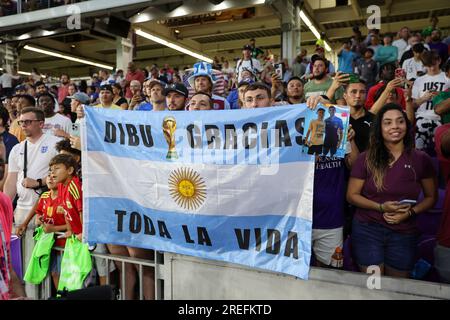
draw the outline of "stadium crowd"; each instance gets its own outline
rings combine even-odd
[[[337,51],[338,62],[336,67],[326,58],[323,46],[318,42],[312,56],[303,50],[290,62],[256,46],[254,38],[242,47],[242,57],[232,62],[216,57],[213,64],[199,62],[183,69],[154,65],[141,68],[131,61],[126,71],[117,70],[113,73],[103,70],[94,73],[89,81],[72,81],[69,74],[62,74],[55,84],[49,75],[44,79],[36,69],[28,78],[4,71],[0,78],[2,105],[0,109],[0,134],[4,156],[1,158],[4,176],[0,183],[0,203],[10,215],[0,216],[8,248],[12,232],[22,237],[23,263],[27,265],[34,243],[32,236],[36,224],[42,224],[47,232],[64,232],[82,237],[82,193],[81,144],[76,124],[84,117],[84,107],[89,106],[121,110],[160,111],[247,109],[304,103],[319,115],[304,135],[309,154],[316,154],[313,206],[312,265],[365,272],[369,266],[378,265],[383,275],[450,283],[450,82],[449,37],[444,40],[434,17],[430,27],[418,32],[403,28],[394,35],[372,30],[364,37],[356,26],[353,35]],[[108,244],[94,249],[99,252],[146,259],[155,258],[152,250]],[[11,267],[5,266],[2,272],[10,285],[4,296],[35,296],[34,288],[26,284],[26,292]],[[136,298],[137,271],[134,266],[125,264],[127,284],[122,290],[128,300]],[[349,106],[350,124],[346,141],[342,141],[343,135],[333,105]],[[154,269],[145,266],[142,279],[145,299],[154,299]],[[106,270],[123,269],[121,264],[107,268],[104,260],[96,259],[99,283],[105,283]],[[57,288],[61,256],[57,252],[52,257],[52,278]],[[346,158],[335,158],[336,147],[346,144]],[[331,141],[324,138],[334,126],[338,133]],[[426,273],[417,272],[419,264],[428,266]],[[11,230],[13,207],[15,228]],[[54,245],[64,246],[63,238]],[[57,208],[53,217],[50,208]],[[1,257],[9,256],[3,249]],[[46,185],[49,191],[41,192]]]

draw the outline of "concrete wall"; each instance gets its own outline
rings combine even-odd
[[[198,300],[207,299],[220,300],[243,299],[312,299],[342,299],[346,300],[357,299],[399,299],[403,300],[416,299],[450,299],[450,286],[420,281],[381,277],[381,289],[368,289],[366,284],[369,275],[358,273],[312,268],[310,274],[310,279],[306,281],[291,276],[252,269],[233,264],[229,264],[165,253],[165,264],[161,270],[165,277],[164,299],[189,299]]]

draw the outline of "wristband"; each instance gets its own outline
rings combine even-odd
[[[383,206],[383,205],[381,202],[379,205],[380,212],[383,213],[384,213]]]

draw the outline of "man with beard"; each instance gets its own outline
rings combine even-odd
[[[44,126],[42,130],[44,134],[50,134],[63,137],[71,131],[71,127],[72,123],[70,119],[54,111],[54,101],[53,96],[48,93],[45,93],[38,96],[38,107],[44,112],[45,118],[45,122]]]
[[[439,66],[441,68],[443,64],[447,61],[448,57],[448,46],[441,41],[441,32],[438,30],[433,30],[431,34],[431,43],[429,43],[429,46],[431,50],[436,50],[440,56],[441,62]]]
[[[166,102],[168,110],[173,111],[184,111],[185,109],[186,101],[189,93],[187,88],[183,84],[177,83],[175,84],[167,85],[164,90],[164,95],[166,98]]]
[[[194,71],[191,77],[189,77],[188,81],[191,87],[194,88],[195,92],[204,92],[212,96],[213,102],[214,110],[219,110],[230,109],[230,105],[226,99],[220,96],[213,94],[213,89],[214,81],[212,77],[212,69],[211,64],[204,62],[199,62],[194,65]]]
[[[332,97],[327,97],[327,92],[332,84],[333,80],[327,75],[328,71],[328,61],[325,59],[320,57],[316,57],[313,63],[313,79],[309,82],[305,84],[304,89],[304,94],[306,99],[309,100],[310,97],[316,97],[314,98],[320,97],[329,101],[332,103],[336,103],[342,106],[345,102],[342,97],[343,97],[343,88],[338,88]]]
[[[151,79],[144,82],[144,93],[146,96],[146,101],[137,106],[134,110],[147,111],[164,111],[166,108],[166,100],[163,94],[165,84],[161,80]]]
[[[60,82],[61,82],[60,86],[58,88],[58,103],[61,104],[62,104],[64,99],[69,95],[69,89],[70,79],[69,75],[65,74],[62,74],[60,78]]]
[[[287,83],[286,91],[288,104],[299,104],[305,102],[304,97],[304,88],[303,83],[300,79],[299,77],[291,77]]]
[[[5,182],[4,189],[5,194],[13,201],[17,193],[18,196],[17,205],[14,214],[14,222],[16,226],[22,225],[30,210],[36,202],[39,196],[38,192],[45,184],[45,179],[49,170],[48,165],[50,161],[57,153],[55,146],[60,139],[51,135],[44,134],[42,130],[44,126],[45,118],[43,111],[37,108],[31,107],[27,107],[22,110],[20,117],[19,123],[26,136],[26,140],[14,146],[9,156],[8,174]],[[21,238],[22,243],[23,265],[27,267],[34,245],[33,233],[35,225],[33,221]],[[26,290],[27,296],[36,299],[38,298],[37,285],[26,284]]]

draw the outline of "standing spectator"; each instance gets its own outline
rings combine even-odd
[[[438,29],[437,25],[439,21],[437,17],[436,16],[432,16],[430,19],[431,25],[427,27],[422,30],[421,34],[424,38],[429,37],[430,37],[433,31],[435,30],[439,30],[439,27]]]
[[[421,60],[421,56],[425,49],[425,48],[422,43],[416,43],[412,48],[413,53],[413,57],[404,61],[402,65],[402,69],[406,71],[406,79],[412,81],[426,73],[426,69],[423,64]]]
[[[366,108],[369,110],[373,105],[375,101],[375,96],[378,90],[382,87],[386,85],[387,83],[395,78],[395,70],[396,68],[394,64],[384,64],[379,70],[379,77],[381,81],[377,84],[371,87],[368,93],[366,103]],[[406,104],[403,89],[399,87],[396,87],[396,93],[402,107],[404,109],[406,108]]]
[[[347,40],[337,52],[338,60],[338,71],[340,71],[346,73],[353,73],[353,66],[355,58],[356,60],[356,55],[353,51],[349,50],[351,49],[351,40]]]
[[[71,112],[75,114],[77,117],[74,122],[79,124],[79,120],[77,114],[77,110],[79,107],[83,107],[83,105],[89,105],[89,102],[90,100],[88,95],[82,92],[76,92],[74,95],[69,97],[70,99],[71,97]],[[68,135],[64,136],[67,137],[67,136]]]
[[[20,142],[24,141],[26,138],[26,136],[19,123],[19,118],[22,110],[27,107],[34,107],[36,103],[36,99],[31,96],[27,95],[22,95],[24,96],[19,96],[13,97],[13,102],[17,97],[16,101],[16,105],[17,117],[11,124],[10,129],[10,133],[14,135],[19,141]]]
[[[443,213],[437,236],[437,243],[434,252],[434,265],[438,272],[441,280],[442,281],[450,284],[450,123],[437,128],[435,134],[436,152],[440,161],[446,185]]]
[[[248,86],[244,94],[244,104],[243,109],[251,109],[258,108],[271,107],[273,103],[272,97],[271,96],[271,92],[270,88],[263,83],[257,82]]]
[[[307,66],[306,68],[305,75],[306,79],[311,79],[314,77],[313,72],[313,66],[316,59],[319,58],[325,59],[326,62],[327,60],[327,74],[331,77],[335,76],[336,70],[333,64],[333,63],[325,58],[325,52],[323,47],[317,47],[315,53],[311,58],[310,62]]]
[[[140,82],[136,80],[132,80],[130,84],[130,90],[132,94],[132,98],[128,100],[129,110],[134,110],[136,106],[137,106],[144,101],[145,101],[145,97],[142,93],[141,87],[142,89],[142,87]]]
[[[332,84],[333,80],[328,75],[328,62],[325,58],[317,57],[313,63],[313,70],[312,74],[314,78],[310,82],[306,83],[304,87],[304,91],[305,99],[307,100],[311,97],[319,97],[327,95],[328,90]],[[332,102],[342,105],[346,102],[342,99],[343,93],[343,89],[339,87],[336,91],[333,97],[326,97],[326,99]]]
[[[235,75],[236,74],[238,83],[242,80],[242,76],[241,73],[244,67],[245,68],[252,70],[255,74],[259,75],[262,71],[262,69],[259,60],[252,58],[251,54],[253,49],[250,45],[245,45],[242,50],[242,53],[243,57],[237,62]]]
[[[293,62],[292,69],[292,76],[302,78],[306,71],[307,64],[305,63],[306,61],[307,50],[306,49],[302,49],[301,51],[296,57]]]
[[[441,92],[434,97],[432,101],[434,107],[435,113],[441,116],[441,120],[442,124],[445,124],[450,123],[450,89],[448,89],[442,92]],[[445,66],[445,72],[448,79],[450,79],[450,62],[447,62]]]
[[[351,47],[350,50],[354,52],[356,56],[358,62],[365,51],[367,46],[366,45],[363,40],[361,32],[358,26],[354,26],[352,29],[353,31],[353,35],[351,39],[350,38],[351,43]]]
[[[54,99],[49,93],[45,93],[38,96],[38,107],[44,112],[45,118],[45,122],[44,126],[42,130],[44,134],[49,134],[54,135],[58,137],[64,137],[70,133],[72,127],[72,123],[70,119],[58,113],[54,113]]]
[[[374,60],[378,62],[380,66],[381,67],[386,64],[391,63],[395,64],[397,63],[398,51],[397,47],[393,46],[392,43],[392,35],[388,34],[386,34],[383,39],[384,46],[380,47],[375,53]]]
[[[286,102],[289,104],[299,104],[305,102],[304,95],[304,88],[303,83],[300,79],[299,77],[291,77],[287,83],[286,88]]]
[[[239,109],[243,107],[244,103],[244,95],[245,91],[249,85],[254,83],[254,80],[251,78],[244,78],[237,86],[237,88],[232,90],[227,98],[227,100],[230,104],[230,108],[233,109]]]
[[[422,43],[422,44],[426,50],[430,50],[429,45],[427,44],[425,44],[421,41],[420,34],[415,34],[417,35],[413,35],[408,41],[408,46],[405,50],[400,60],[400,66],[402,66],[404,61],[406,60],[414,57],[414,54],[412,48],[415,44]]]
[[[367,48],[364,52],[364,59],[360,59],[359,63],[355,71],[360,77],[361,79],[365,81],[367,90],[369,90],[376,82],[376,76],[378,73],[378,67],[376,62],[372,59],[375,51],[371,48]]]
[[[5,182],[4,191],[9,197],[13,201],[17,193],[18,196],[17,205],[14,213],[15,223],[16,226],[21,225],[31,209],[36,202],[39,196],[37,191],[45,185],[46,177],[48,173],[48,166],[51,158],[57,154],[55,146],[59,139],[52,135],[45,135],[42,130],[45,122],[45,116],[43,111],[37,108],[30,108],[22,109],[19,123],[23,130],[26,136],[26,140],[14,146],[9,157],[9,163],[8,174]],[[34,246],[33,232],[34,228],[34,223],[30,223],[29,227],[22,237],[22,242],[23,266],[27,266]],[[37,298],[36,286],[27,284],[26,286],[27,296]],[[24,167],[25,162],[25,150],[27,155],[26,168]]]
[[[408,40],[410,36],[410,32],[409,28],[405,26],[401,28],[398,34],[399,38],[392,43],[393,46],[397,47],[398,55],[397,54],[397,59],[399,62],[408,45]]]
[[[258,47],[256,46],[256,42],[254,38],[252,38],[251,40],[250,38],[249,44],[251,47],[252,48],[251,53],[252,58],[256,59],[260,59],[261,57],[259,56],[264,55],[264,51]]]
[[[6,67],[3,68],[3,73],[0,77],[0,84],[2,88],[2,95],[6,96],[10,96],[14,95],[13,82],[15,80],[21,79],[19,75],[15,75],[8,72]]]
[[[104,69],[103,69],[99,71],[99,77],[101,81],[100,85],[104,85],[107,84],[111,85],[115,83],[116,81],[114,77],[108,71]]]
[[[122,108],[113,103],[113,90],[111,86],[109,85],[104,85],[100,87],[100,93],[99,97],[100,99],[100,103],[96,105],[95,106],[95,107],[104,108],[108,108],[116,110],[122,110]]]
[[[219,110],[230,109],[230,105],[226,99],[213,93],[214,81],[212,77],[212,73],[211,64],[204,62],[199,62],[194,65],[194,70],[193,74],[189,77],[188,81],[190,86],[194,88],[195,92],[203,92],[207,93],[212,96],[214,108],[215,110]]]
[[[129,106],[127,101],[123,96],[122,88],[120,84],[119,83],[115,83],[112,85],[113,93],[113,104],[117,105],[122,108],[120,109],[127,110]]]
[[[70,83],[69,86],[68,91],[68,95],[59,106],[59,108],[58,113],[59,113],[69,118],[73,121],[76,119],[76,114],[72,114],[71,111],[71,99],[70,97],[74,95],[78,90],[77,91],[77,87],[74,83]]]
[[[436,50],[438,53],[440,57],[441,61],[440,68],[447,61],[448,57],[448,50],[449,50],[447,45],[441,41],[441,31],[439,30],[433,30],[431,34],[431,41],[429,44],[431,50]]]
[[[422,150],[434,156],[434,141],[433,143],[435,129],[441,124],[439,115],[435,113],[432,98],[440,92],[446,91],[450,86],[450,81],[446,76],[439,68],[441,61],[439,54],[433,50],[431,51],[426,51],[422,53],[422,61],[425,67],[427,67],[427,74],[415,80],[412,91],[412,97],[416,106],[418,107],[416,111],[416,135],[415,140],[417,149]]]
[[[149,71],[149,75],[146,79],[146,80],[151,79],[153,79],[161,81],[165,83],[167,83],[169,82],[167,77],[163,75],[161,75],[157,66],[155,65],[153,65],[149,68],[147,67]]]
[[[198,92],[193,95],[190,101],[189,106],[189,111],[208,110],[213,110],[213,104],[211,96],[206,93]]]
[[[374,52],[374,56],[377,52],[382,46],[380,43],[380,40],[378,35],[372,35],[370,38],[370,42],[368,46],[368,48],[371,48]]]
[[[119,83],[120,84],[124,78],[123,70],[119,69],[120,70],[117,70],[114,76],[115,80],[115,83]]]
[[[8,132],[9,126],[9,113],[7,109],[3,107],[0,107],[0,139],[3,143],[5,147],[5,151],[2,156],[6,158],[0,166],[4,166],[4,171],[8,171],[8,163],[9,155],[12,149],[15,145],[19,143],[18,139],[15,136]],[[7,175],[2,174],[3,178],[0,181],[0,190],[3,190],[4,183]],[[1,157],[0,161],[2,161]]]
[[[62,104],[64,99],[69,95],[69,90],[70,78],[68,74],[62,74],[60,78],[60,85],[57,89],[58,104]]]
[[[164,89],[163,93],[166,98],[167,109],[171,111],[184,111],[186,108],[186,104],[189,93],[187,88],[182,84],[170,84],[172,85],[167,85]]]
[[[129,62],[128,65],[128,71],[126,75],[125,82],[125,86],[126,92],[125,97],[130,100],[133,96],[133,95],[131,91],[130,84],[132,80],[136,80],[140,82],[142,86],[145,79],[145,75],[142,71],[137,69],[134,63],[135,62]]]
[[[416,215],[425,212],[433,206],[437,198],[437,191],[432,161],[428,155],[413,148],[411,125],[404,112],[398,105],[390,104],[383,107],[377,115],[371,137],[368,151],[360,154],[353,166],[347,192],[347,200],[357,208],[353,221],[352,236],[352,244],[354,257],[362,272],[366,272],[368,267],[377,265],[380,269],[382,275],[407,278],[414,265],[418,236],[418,231],[416,225]],[[424,195],[423,200],[413,205],[400,203],[401,200],[408,199],[417,200],[422,190]]]
[[[147,111],[164,111],[166,108],[166,101],[165,97],[163,93],[165,84],[158,80],[147,80],[144,84],[144,92],[146,96],[146,101],[137,106],[134,110]]]

